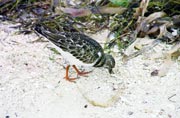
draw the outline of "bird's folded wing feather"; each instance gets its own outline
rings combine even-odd
[[[93,63],[103,55],[103,50],[99,43],[97,42],[93,39],[83,34],[75,32],[53,32],[43,27],[38,26],[38,27],[35,28],[36,31],[47,38],[49,40],[64,51],[67,52],[71,53],[72,55],[83,62],[88,64]]]

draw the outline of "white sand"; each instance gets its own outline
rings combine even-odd
[[[40,42],[30,43],[38,38],[35,34],[27,35],[15,35],[15,30],[9,27],[13,25],[6,23],[1,23],[0,26],[0,102],[0,118],[25,118],[180,118],[180,64],[177,62],[173,64],[166,76],[162,77],[151,77],[150,74],[154,69],[158,69],[163,61],[162,59],[153,60],[148,58],[147,55],[141,55],[131,60],[125,65],[121,63],[121,58],[118,54],[114,54],[116,61],[116,67],[114,70],[115,74],[109,75],[107,70],[100,68],[93,69],[93,72],[87,77],[80,77],[75,84],[67,81],[63,79],[65,72],[63,65],[62,57],[56,54],[46,47],[51,47],[50,42]],[[154,48],[158,50],[166,49],[166,45],[162,44]],[[97,38],[102,39],[103,34]],[[75,76],[74,71],[72,71],[72,76]],[[152,51],[149,53],[156,53]]]

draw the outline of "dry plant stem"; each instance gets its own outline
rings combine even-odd
[[[148,3],[149,5],[149,0],[142,0],[139,7],[137,8],[135,13],[134,14],[134,15],[137,19],[139,16],[144,17],[144,15],[147,9]]]
[[[62,12],[67,13],[74,17],[78,17],[87,16],[91,14],[100,14],[98,13],[105,14],[116,14],[114,13],[122,14],[126,9],[127,8],[119,7],[118,8],[112,7],[102,7],[98,8],[94,8],[90,9],[84,8],[80,9],[70,8],[61,8],[59,9],[58,7],[57,11],[56,9],[57,13],[62,13],[59,11],[64,11]]]
[[[140,50],[124,58],[124,62],[127,62],[128,60],[138,56],[139,55],[151,49],[161,42],[159,39],[154,40],[150,45],[149,43],[149,45],[144,47]]]
[[[139,19],[138,23],[139,22],[140,23],[137,27],[136,29],[137,33],[137,35],[140,31],[144,31],[144,28],[147,27],[147,23],[148,24],[155,20],[156,19],[160,18],[166,15],[166,13],[164,12],[156,12],[154,13],[143,19],[144,18]]]
[[[161,77],[166,75],[172,64],[175,63],[172,59],[174,55],[173,54],[177,53],[175,52],[179,53],[176,55],[177,57],[180,56],[180,53],[177,52],[180,52],[180,42],[179,42],[173,46],[171,50],[167,52],[167,54],[165,56],[166,59],[163,65],[161,66],[159,70],[158,75],[159,76]]]
[[[141,5],[142,9],[143,8],[141,16],[142,15],[143,17],[147,9],[148,3],[149,5],[149,0],[142,0]]]

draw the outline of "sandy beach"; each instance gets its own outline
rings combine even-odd
[[[0,25],[0,101],[0,118],[180,118],[180,64],[178,60],[174,62],[165,76],[161,77],[155,76],[151,76],[152,71],[159,68],[163,62],[163,58],[151,59],[149,55],[168,50],[170,47],[163,43],[158,45],[153,49],[145,54],[136,57],[130,60],[125,64],[122,63],[121,56],[118,52],[114,52],[113,55],[116,61],[116,66],[114,69],[114,74],[110,75],[106,69],[100,68],[91,68],[83,67],[82,69],[93,71],[86,77],[78,77],[75,83],[69,82],[64,79],[65,71],[65,64],[61,55],[55,53],[51,50],[52,46],[50,42],[37,42],[38,36],[34,33],[29,35],[17,34],[18,30],[10,27],[17,25],[6,22],[2,22]],[[105,41],[107,34],[105,35],[101,32],[97,35],[91,36],[99,42]],[[76,76],[75,72],[71,69],[70,76]]]

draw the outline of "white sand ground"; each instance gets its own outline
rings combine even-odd
[[[5,23],[0,23],[0,118],[180,118],[180,64],[177,62],[173,64],[166,76],[162,77],[151,77],[150,74],[154,69],[158,69],[163,61],[162,59],[150,59],[147,55],[154,53],[158,50],[166,48],[167,47],[163,44],[156,46],[155,49],[146,55],[141,55],[131,60],[126,64],[122,64],[121,58],[118,54],[114,54],[116,61],[116,66],[114,70],[115,74],[111,75],[108,74],[107,70],[100,68],[93,69],[93,72],[87,77],[80,77],[75,84],[67,81],[63,79],[65,72],[63,65],[62,57],[56,54],[48,48],[52,45],[48,42],[40,42],[30,43],[38,38],[35,34],[27,35],[15,35],[16,30],[9,28],[12,24],[3,22]],[[106,36],[102,34],[98,34],[97,39],[101,39]],[[72,71],[72,76],[74,76],[74,72]]]

